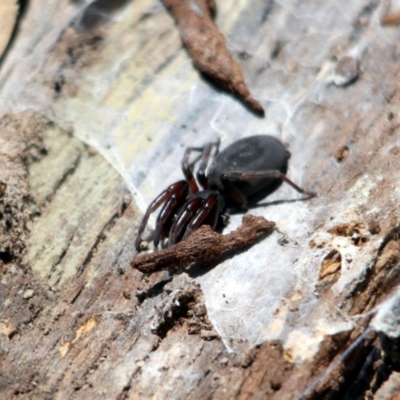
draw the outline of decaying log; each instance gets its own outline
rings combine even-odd
[[[0,73],[0,392],[3,399],[31,398],[184,399],[188,398],[237,399],[321,399],[398,398],[398,337],[384,328],[385,317],[370,323],[377,312],[396,310],[396,301],[380,306],[400,285],[399,153],[400,105],[400,28],[380,26],[380,2],[357,0],[344,9],[335,2],[277,2],[273,1],[219,2],[218,25],[233,52],[241,53],[241,65],[254,87],[258,87],[266,113],[265,125],[252,125],[244,109],[222,93],[212,94],[223,100],[226,114],[216,112],[215,102],[200,97],[199,105],[191,94],[205,89],[182,46],[176,26],[159,0],[117,1],[106,7],[104,1],[86,2],[31,0],[2,61]],[[163,270],[146,276],[130,266],[135,257],[134,242],[142,214],[131,194],[137,195],[122,164],[132,153],[143,176],[149,164],[161,163],[157,156],[148,161],[148,147],[155,146],[161,158],[178,148],[184,136],[190,144],[194,136],[216,126],[224,134],[247,128],[245,134],[263,133],[273,126],[289,144],[292,155],[288,174],[304,179],[319,196],[305,203],[276,197],[257,206],[255,213],[281,205],[284,210],[271,217],[284,236],[278,240],[276,231],[257,244],[275,249],[262,261],[267,275],[278,250],[300,249],[289,266],[298,272],[292,293],[282,295],[281,307],[273,309],[274,318],[266,329],[279,339],[261,336],[258,344],[237,340],[231,352],[237,326],[225,327],[198,283],[184,272],[170,276]],[[336,9],[348,25],[336,35],[335,47],[325,36],[337,18]],[[127,130],[131,138],[122,145],[127,151],[114,160],[115,144]],[[292,225],[308,227],[297,236],[284,235]],[[260,317],[272,307],[269,303],[249,310]],[[192,260],[191,256],[183,261],[169,259],[171,269]],[[231,312],[234,307],[225,299],[222,312]],[[316,282],[307,293],[300,282]],[[280,106],[289,114],[279,121]],[[273,293],[276,288],[263,283],[265,291]],[[158,270],[149,254],[149,269]],[[330,3],[332,12],[318,11]],[[248,284],[245,274],[237,286]],[[282,93],[273,84],[285,86]],[[223,335],[229,327],[232,336]]]

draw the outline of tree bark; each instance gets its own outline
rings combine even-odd
[[[318,23],[318,6],[307,2],[244,2],[221,5],[225,21],[217,20],[229,39],[242,51],[231,51],[240,60],[251,92],[266,79],[279,79],[277,73],[268,72],[271,64],[280,63],[289,74],[280,77],[289,86],[313,90],[314,85],[321,85],[317,94],[292,119],[297,132],[291,143],[292,162],[306,159],[307,182],[320,195],[309,203],[313,211],[313,229],[301,261],[318,264],[318,283],[315,288],[316,310],[336,311],[355,323],[350,328],[334,331],[321,329],[318,339],[313,337],[298,350],[289,340],[302,342],[302,336],[264,342],[260,345],[238,344],[235,353],[229,352],[208,315],[201,287],[186,273],[171,275],[161,271],[148,276],[129,266],[136,255],[134,241],[142,214],[130,193],[126,182],[110,162],[110,152],[102,153],[73,135],[86,139],[81,126],[97,129],[107,117],[93,108],[91,88],[85,77],[98,69],[107,68],[107,60],[118,52],[127,51],[127,61],[136,63],[128,91],[123,80],[117,92],[108,92],[111,84],[105,79],[103,88],[115,102],[118,116],[123,115],[129,102],[137,103],[137,116],[147,114],[146,125],[132,122],[138,130],[152,130],[156,113],[163,112],[165,104],[140,109],[140,101],[148,101],[153,82],[178,58],[184,59],[185,71],[193,71],[173,21],[160,2],[148,0],[103,2],[95,1],[89,7],[79,2],[60,1],[55,9],[50,1],[31,0],[3,60],[0,76],[0,239],[0,392],[2,398],[205,399],[321,399],[398,398],[399,383],[395,339],[369,325],[377,306],[398,288],[400,281],[399,153],[400,101],[400,30],[397,26],[386,27],[378,24],[379,2],[357,1],[347,10],[351,28],[334,49],[317,35],[316,47],[292,47],[290,38],[279,31],[271,48],[262,44],[276,20],[289,31],[307,15],[301,5],[312,6]],[[291,316],[279,321],[280,310],[276,310],[278,324],[289,324],[291,318],[301,318],[309,327],[316,323],[315,315],[302,314],[302,304],[293,295],[286,303]],[[206,99],[202,108],[197,109],[195,118],[205,121],[211,116]],[[175,110],[181,120],[193,112],[188,101]],[[81,113],[67,114],[79,98]],[[296,71],[312,58],[307,70],[300,78]],[[180,79],[181,69],[174,67],[171,79]],[[327,28],[336,14],[324,15]],[[239,119],[226,121],[227,128],[241,123]],[[274,116],[266,107],[266,121]],[[126,73],[123,64],[117,74]],[[236,34],[242,42],[233,42]],[[305,37],[313,37],[312,29]]]

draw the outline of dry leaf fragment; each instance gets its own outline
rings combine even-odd
[[[215,5],[214,1],[208,0],[163,0],[166,6],[174,17],[179,28],[183,42],[193,60],[195,66],[217,84],[223,88],[231,92],[240,99],[252,110],[259,115],[264,116],[265,112],[260,103],[252,97],[247,87],[239,65],[232,57],[227,50],[225,38],[218,30],[212,18],[215,11]]]

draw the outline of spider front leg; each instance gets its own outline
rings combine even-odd
[[[194,177],[192,168],[198,159],[191,163],[189,162],[190,158],[192,152],[196,151],[201,153],[201,158],[198,171],[196,175],[198,181],[203,188],[204,189],[208,189],[208,180],[206,176],[206,171],[213,147],[215,146],[216,150],[214,155],[218,154],[219,146],[219,140],[216,142],[211,142],[200,148],[192,147],[186,148],[184,156],[181,163],[184,175],[190,186],[190,190],[192,194],[197,193],[199,189],[198,185]]]
[[[180,241],[187,226],[195,214],[201,206],[202,202],[202,198],[196,197],[195,198],[188,200],[181,209],[174,222],[171,228],[169,236],[168,246],[178,243]]]
[[[159,231],[158,235],[158,239],[159,240],[164,220],[168,219],[168,216],[173,214],[177,208],[172,205],[175,202],[180,205],[186,198],[188,194],[188,188],[189,190],[188,182],[184,181],[179,181],[171,185],[158,196],[150,205],[147,209],[144,215],[140,225],[135,243],[135,247],[137,251],[140,251],[140,246],[142,239],[141,237],[151,214],[155,211],[164,203],[165,203],[160,213],[164,216],[162,218],[158,217],[157,220],[156,232]],[[154,242],[156,239],[156,233],[155,235]],[[158,240],[157,245],[154,243],[157,248]]]
[[[198,171],[196,175],[198,181],[203,188],[204,189],[208,189],[209,187],[208,180],[206,176],[206,172],[210,157],[211,157],[211,152],[213,147],[215,146],[215,151],[214,156],[218,155],[219,149],[219,144],[220,144],[219,140],[216,142],[212,142],[205,145],[203,149],[202,156]]]
[[[208,225],[214,230],[223,206],[220,196],[217,192],[209,191],[205,191],[195,197],[189,199],[181,209],[174,222],[171,228],[169,236],[169,246],[186,239],[189,234],[203,225]]]
[[[208,225],[214,230],[216,226],[222,208],[222,201],[219,194],[217,192],[213,192],[208,194],[203,201],[201,206],[196,213],[187,226],[183,235],[182,240],[185,240],[189,235],[191,233],[198,228],[203,225]]]
[[[184,193],[180,193],[172,195],[165,203],[160,212],[157,218],[155,231],[153,241],[156,250],[161,239],[162,246],[164,249],[164,239],[169,236],[169,231],[172,224],[175,216],[178,211],[184,203],[187,195],[187,191]]]

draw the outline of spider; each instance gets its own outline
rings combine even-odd
[[[287,178],[286,174],[290,153],[278,139],[267,135],[257,135],[238,140],[219,153],[219,142],[206,144],[203,148],[187,147],[182,160],[182,169],[185,179],[172,184],[159,195],[148,207],[141,222],[135,244],[136,250],[140,251],[142,234],[148,222],[150,215],[162,205],[161,210],[158,215],[153,239],[155,250],[161,242],[163,248],[184,240],[192,232],[203,225],[209,225],[212,229],[216,230],[218,222],[227,208],[234,208],[245,209],[248,204],[254,204],[275,190],[283,181],[287,183],[297,191],[311,197],[317,193],[304,190]],[[200,157],[190,164],[190,156],[193,151],[200,152]],[[194,164],[200,159],[200,164],[195,179],[193,173]],[[215,154],[208,169],[208,175],[206,172],[213,148],[215,148]]]

